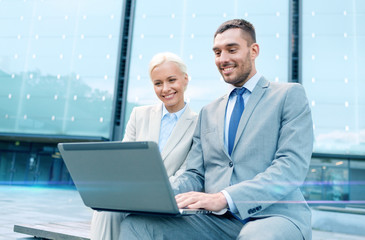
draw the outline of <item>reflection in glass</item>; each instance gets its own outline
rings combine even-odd
[[[109,138],[118,50],[122,1],[111,0],[103,1],[72,0],[60,1],[17,1],[5,0],[0,2],[0,84],[0,131],[7,133],[44,134],[79,136],[88,136]]]
[[[365,153],[365,97],[363,93],[365,86],[365,69],[363,65],[365,58],[365,41],[363,41],[365,34],[365,2],[356,0],[348,1],[336,1],[336,5],[330,0],[319,1],[309,0],[303,2],[303,29],[301,38],[303,43],[302,66],[302,77],[312,109],[314,123],[315,139],[314,152],[361,155]]]
[[[302,187],[302,191],[306,199],[310,201],[322,200],[339,201],[344,201],[350,199],[349,182],[349,165],[348,160],[340,159],[321,159],[313,158],[311,164],[309,172],[305,181],[305,183]]]

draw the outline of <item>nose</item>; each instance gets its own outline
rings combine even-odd
[[[163,90],[163,92],[167,92],[168,91],[170,87],[169,84],[165,83],[166,84],[163,84],[162,92]]]
[[[224,51],[223,50],[218,58],[218,62],[220,65],[225,64],[229,62],[229,54]]]

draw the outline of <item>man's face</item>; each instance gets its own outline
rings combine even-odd
[[[253,76],[256,72],[254,65],[254,60],[257,55],[258,51],[258,46],[255,42],[249,47],[243,35],[242,29],[235,28],[233,29],[229,29],[215,36],[213,50],[215,54],[215,63],[217,66],[219,71],[226,82],[233,85],[237,87],[241,87],[249,79]]]

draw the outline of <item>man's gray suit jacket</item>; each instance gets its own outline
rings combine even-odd
[[[174,182],[173,186],[176,193],[192,191],[201,191],[209,193],[216,193],[224,190],[228,192],[237,208],[242,219],[250,218],[260,218],[270,216],[282,216],[293,222],[301,231],[305,239],[311,239],[311,212],[299,188],[305,179],[308,171],[311,158],[313,143],[313,127],[310,109],[304,89],[300,84],[292,83],[272,83],[261,77],[253,91],[245,108],[238,127],[233,151],[230,157],[224,146],[224,134],[225,112],[228,99],[226,95],[212,102],[201,110],[193,139],[193,146],[187,158],[187,171]]]

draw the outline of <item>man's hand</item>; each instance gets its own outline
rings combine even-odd
[[[228,207],[226,198],[225,197],[221,192],[213,194],[204,193],[200,192],[187,192],[189,193],[184,193],[176,195],[175,198],[177,202],[179,208],[199,209],[199,208],[217,212],[223,209]]]

